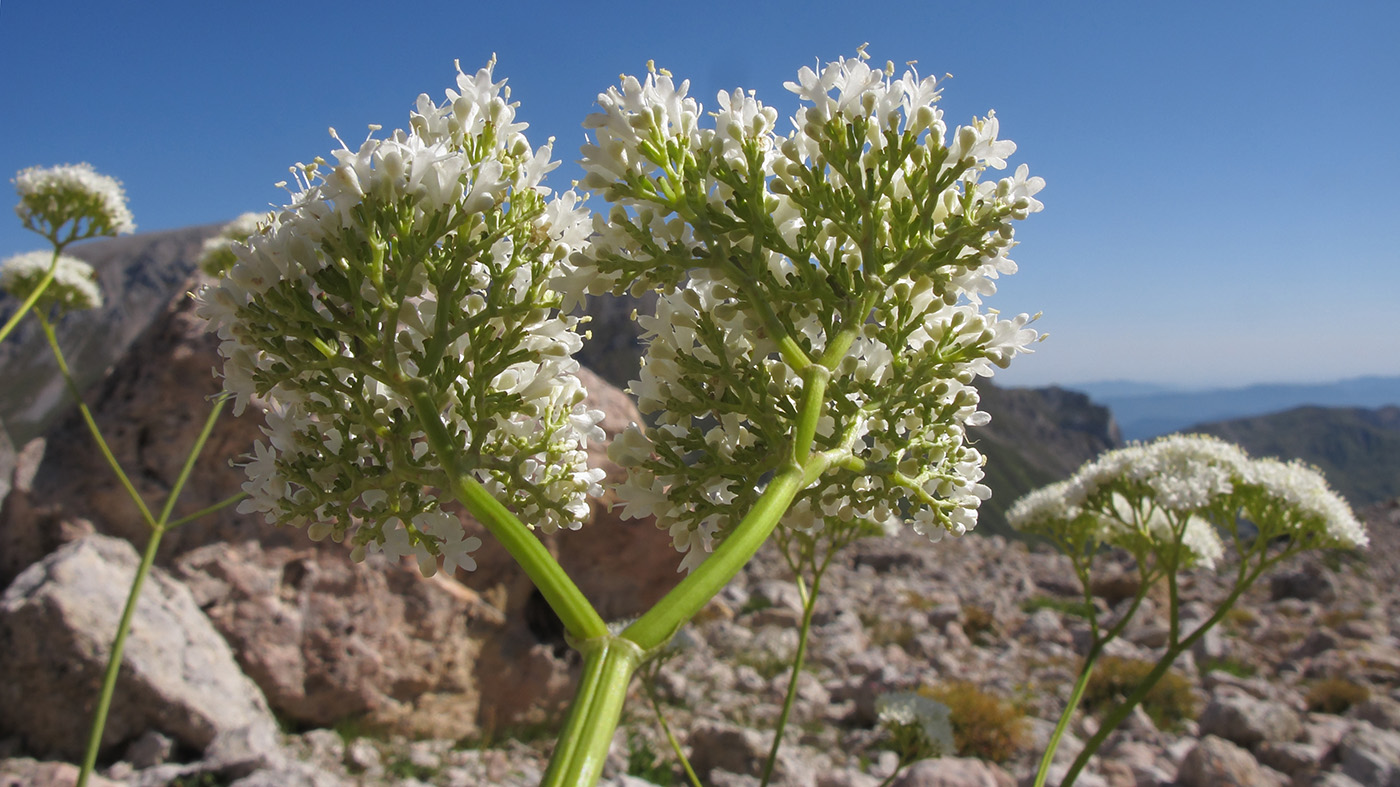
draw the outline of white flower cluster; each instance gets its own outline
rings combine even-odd
[[[67,255],[58,255],[52,281],[36,303],[42,313],[57,305],[61,310],[84,310],[98,308],[102,305],[102,298],[94,270],[88,263]],[[35,251],[12,256],[0,264],[0,288],[19,299],[27,298],[41,282],[55,262],[55,252]]]
[[[898,692],[877,696],[875,703],[876,716],[879,725],[895,733],[898,741],[899,728],[915,728],[922,738],[915,750],[920,757],[935,757],[952,754],[956,750],[954,736],[951,724],[951,712],[948,706],[913,692]]]
[[[775,132],[777,113],[743,90],[719,94],[712,129],[700,126],[701,106],[667,72],[654,70],[643,81],[630,76],[597,98],[602,111],[587,118],[597,140],[583,148],[584,184],[614,204],[608,216],[594,215],[594,242],[564,287],[572,296],[658,289],[656,314],[639,318],[650,347],[633,388],[643,413],[657,413],[656,430],[627,436],[614,452],[632,472],[622,494],[629,517],[654,514],[693,568],[737,522],[792,450],[793,424],[803,396],[805,366],[818,363],[830,372],[826,411],[817,426],[815,448],[848,459],[799,497],[784,523],[811,533],[834,521],[890,527],[904,521],[931,538],[975,527],[977,507],[987,496],[980,453],[966,442],[965,428],[987,422],[972,381],[1006,364],[1038,338],[1026,314],[1007,320],[979,308],[999,276],[1014,273],[1012,222],[1042,209],[1035,196],[1044,184],[1022,165],[1010,178],[982,181],[986,169],[1002,169],[1015,144],[999,138],[994,115],[957,129],[948,142],[935,79],[871,68],[862,55],[800,73],[787,87],[804,100],[786,137]]]
[[[236,244],[245,243],[250,237],[258,232],[261,225],[269,219],[268,213],[247,212],[240,215],[222,227],[217,235],[204,241],[198,264],[201,270],[206,274],[213,277],[221,277],[234,265],[237,259],[233,249]]]
[[[503,82],[492,82],[493,62],[473,75],[461,73],[442,106],[422,95],[408,130],[335,151],[336,163],[300,164],[292,204],[269,217],[260,232],[232,247],[237,260],[224,279],[202,291],[200,309],[222,341],[225,387],[236,395],[236,411],[258,396],[266,401],[267,444],[258,443],[247,463],[249,496],[239,510],[263,513],[270,521],[309,526],[312,538],[350,539],[357,549],[416,556],[427,573],[442,555],[448,568],[475,565],[467,553],[480,542],[464,538],[456,519],[443,511],[433,489],[447,489],[451,472],[469,473],[528,524],[547,530],[577,526],[589,512],[586,496],[601,494],[602,471],[587,467],[585,440],[602,438],[600,412],[587,409],[573,354],[581,347],[575,319],[556,316],[561,297],[548,283],[565,272],[566,256],[587,241],[588,215],[571,191],[551,200],[539,181],[552,166],[549,145],[532,151]],[[450,458],[432,451],[423,420],[435,416],[454,451]],[[430,401],[438,412],[421,413],[420,401]]]
[[[39,232],[57,242],[65,242],[96,236],[113,235],[134,232],[135,226],[121,183],[114,178],[97,173],[89,163],[79,163],[48,168],[34,167],[19,171],[13,181],[21,199],[15,211],[26,227]],[[66,235],[60,236],[59,229],[71,221],[73,225]]]
[[[1085,465],[1068,480],[1037,489],[1016,502],[1008,513],[1009,522],[1019,530],[1047,537],[1074,555],[1091,554],[1101,543],[1121,546],[1138,555],[1162,554],[1179,543],[1189,550],[1192,562],[1212,569],[1224,553],[1221,531],[1242,539],[1237,522],[1249,522],[1258,530],[1250,537],[1266,542],[1281,535],[1307,547],[1361,547],[1369,543],[1363,529],[1344,501],[1329,488],[1318,471],[1299,463],[1285,463],[1272,459],[1253,459],[1235,445],[1204,435],[1172,435],[1147,444],[1136,444],[1106,453]]]

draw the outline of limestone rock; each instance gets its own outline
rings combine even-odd
[[[0,759],[0,787],[74,787],[78,778],[80,769],[75,765],[63,762],[47,762],[26,758]],[[121,787],[121,783],[94,774],[88,781],[89,787]]]
[[[1344,736],[1338,747],[1341,772],[1360,783],[1377,787],[1400,787],[1400,733],[1379,729],[1366,722],[1358,722],[1354,728]]]
[[[1260,700],[1246,695],[1216,693],[1199,718],[1202,735],[1215,735],[1247,748],[1252,748],[1264,742],[1282,742],[1294,740],[1302,731],[1301,720],[1296,712],[1282,703]]]
[[[1183,787],[1267,787],[1271,785],[1282,787],[1287,781],[1271,776],[1273,772],[1262,767],[1249,752],[1222,738],[1209,734],[1188,754],[1182,763],[1178,775],[1178,783]]]
[[[177,568],[210,618],[233,646],[245,671],[265,690],[270,704],[283,716],[300,724],[330,726],[344,719],[364,717],[366,724],[387,726],[403,732],[460,738],[475,732],[478,705],[472,668],[482,627],[502,625],[501,613],[447,576],[424,579],[416,569],[373,556],[364,563],[353,563],[344,547],[330,543],[268,548],[253,540],[236,544],[213,544],[181,556]]]
[[[917,762],[902,773],[893,783],[893,787],[1013,787],[1016,781],[997,766],[980,760],[967,758],[944,757]]]
[[[0,599],[0,675],[0,730],[21,736],[30,752],[76,758],[82,753],[91,714],[120,615],[139,560],[135,550],[126,542],[102,536],[90,536],[67,545],[20,574]],[[104,750],[118,749],[149,730],[157,730],[196,752],[212,748],[221,740],[248,734],[255,741],[254,752],[275,748],[275,723],[259,690],[239,669],[228,646],[203,614],[186,588],[160,570],[152,570],[138,604],[103,739]]]

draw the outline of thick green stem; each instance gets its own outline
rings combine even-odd
[[[601,638],[578,645],[585,655],[581,679],[567,720],[548,768],[540,787],[591,787],[599,778],[626,699],[627,689],[633,674],[644,660],[644,652],[631,641],[605,633]]]
[[[577,641],[584,642],[609,636],[606,624],[581,591],[545,547],[523,523],[474,479],[462,472],[457,461],[457,453],[441,421],[439,408],[434,402],[424,381],[416,379],[409,382],[409,391],[419,411],[419,418],[430,445],[447,474],[453,495],[502,545],[525,572],[560,619],[568,633]]]

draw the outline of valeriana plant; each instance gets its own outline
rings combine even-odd
[[[48,239],[53,251],[51,255],[39,252],[19,256],[7,262],[5,290],[23,299],[21,304],[0,329],[0,341],[4,340],[43,296],[52,281],[62,274],[65,298],[78,298],[70,304],[76,308],[93,308],[101,302],[95,286],[95,277],[85,263],[62,254],[63,249],[74,242],[94,237],[109,236],[133,232],[135,228],[122,185],[113,178],[97,173],[89,163],[48,168],[34,167],[19,171],[12,181],[20,198],[15,210],[24,226]],[[48,256],[47,268],[41,264],[41,256]],[[82,278],[91,281],[92,285],[82,283]]]
[[[1080,674],[1038,769],[1035,786],[1044,785],[1058,744],[1081,699],[1096,661],[1109,643],[1121,634],[1150,590],[1164,580],[1167,590],[1168,641],[1155,667],[1125,701],[1110,712],[1067,770],[1061,784],[1071,785],[1107,737],[1132,711],[1181,655],[1223,618],[1236,601],[1266,570],[1307,550],[1362,548],[1369,543],[1363,527],[1316,469],[1302,464],[1252,458],[1235,445],[1204,435],[1170,436],[1107,453],[1081,467],[1070,479],[1033,492],[1013,504],[1007,519],[1020,531],[1044,538],[1069,557],[1082,588],[1092,637]],[[1136,594],[1111,621],[1101,621],[1092,601],[1092,568],[1106,548],[1123,549],[1134,558],[1140,580]],[[1231,552],[1233,585],[1208,620],[1184,627],[1180,617],[1179,577],[1185,570],[1221,568]]]
[[[0,288],[23,302],[0,332],[2,341],[25,314],[31,312],[40,325],[71,395],[100,451],[151,530],[118,626],[97,701],[77,785],[85,785],[94,769],[137,602],[165,532],[234,502],[241,494],[183,518],[173,519],[174,507],[226,400],[218,398],[158,514],[152,512],[113,454],[79,390],[57,338],[53,323],[69,311],[95,309],[103,304],[95,271],[87,263],[62,253],[67,244],[95,236],[109,236],[135,229],[120,183],[94,171],[89,164],[24,169],[13,179],[21,200],[15,210],[26,227],[46,237],[53,250],[19,254],[0,263]]]
[[[267,438],[247,460],[249,498],[240,509],[351,544],[357,557],[372,551],[415,557],[423,571],[474,567],[472,540],[443,505],[454,498],[482,522],[530,576],[585,657],[579,689],[543,784],[588,786],[598,779],[633,673],[734,576],[779,526],[789,562],[810,577],[806,621],[829,556],[858,534],[908,525],[933,539],[971,529],[983,498],[982,456],[966,442],[966,428],[987,422],[973,385],[1038,338],[1025,314],[1009,320],[980,308],[999,276],[1012,273],[1013,222],[1039,210],[1040,181],[1021,167],[1009,178],[987,178],[1013,150],[992,115],[947,133],[935,79],[869,67],[863,53],[814,70],[804,67],[789,88],[805,101],[786,137],[777,133],[777,113],[744,91],[720,94],[711,125],[684,83],[656,70],[600,94],[581,182],[612,205],[590,221],[573,191],[554,196],[540,182],[550,163],[550,145],[532,149],[491,64],[472,75],[461,72],[443,104],[421,95],[409,127],[298,167],[292,201],[243,246],[224,280],[202,292],[200,309],[221,337],[225,383],[239,411],[255,398],[267,403]],[[641,318],[649,348],[634,392],[656,429],[631,428],[613,444],[611,456],[630,471],[622,496],[627,517],[653,516],[671,535],[688,574],[671,593],[620,631],[612,631],[530,531],[579,527],[603,474],[585,465],[584,442],[603,438],[570,359],[581,343],[572,311],[589,294],[648,291],[660,291],[655,314]]]

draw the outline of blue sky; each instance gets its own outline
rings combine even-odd
[[[1370,374],[1400,374],[1400,203],[1391,195],[1400,179],[1400,45],[1400,5],[1392,2],[1270,3],[1172,2],[732,2],[629,4],[510,2],[84,2],[0,0],[0,174],[83,159],[125,183],[140,231],[218,222],[283,201],[288,165],[330,152],[329,126],[353,144],[371,123],[402,127],[419,92],[440,99],[455,75],[454,58],[470,72],[496,53],[535,143],[556,136],[556,189],[573,178],[583,118],[619,73],[642,73],[649,58],[692,82],[692,94],[711,107],[717,91],[743,86],[787,116],[796,104],[781,86],[799,67],[852,54],[863,41],[876,62],[917,60],[922,74],[953,73],[944,90],[945,117],[955,125],[994,108],[1021,161],[1047,180],[1045,211],[1022,223],[1015,255],[1022,268],[988,304],[1009,313],[1040,311],[1048,340],[997,379],[1016,386],[1129,379],[1193,386],[1327,380]],[[0,221],[0,258],[40,246],[14,219]]]

